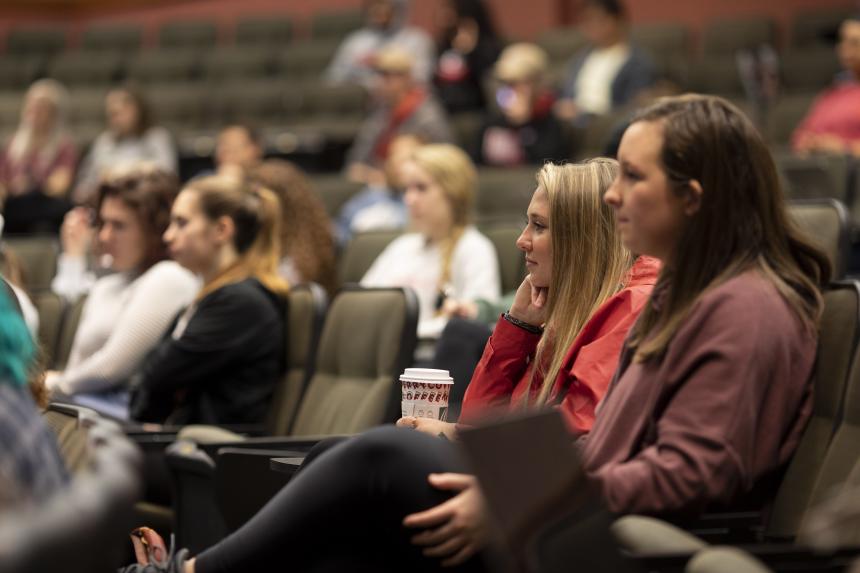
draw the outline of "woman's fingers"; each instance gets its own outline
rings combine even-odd
[[[437,526],[449,520],[453,514],[453,506],[452,502],[454,498],[427,510],[411,514],[405,517],[403,521],[403,526],[411,528],[425,528]]]
[[[454,555],[443,560],[440,564],[444,567],[451,567],[459,565],[465,562],[477,552],[477,545],[470,542],[463,547]]]
[[[437,489],[452,491],[460,491],[475,484],[475,477],[469,474],[447,473],[441,473],[439,474],[429,474],[428,479],[430,484]]]
[[[468,544],[468,539],[461,535],[454,535],[444,542],[434,546],[426,548],[422,552],[425,557],[446,557],[456,553],[466,545]]]

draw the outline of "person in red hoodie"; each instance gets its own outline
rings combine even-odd
[[[595,410],[614,373],[625,336],[643,308],[658,277],[659,264],[654,258],[633,256],[623,245],[615,229],[615,218],[601,197],[619,171],[616,161],[608,159],[597,159],[578,164],[559,165],[547,164],[537,173],[538,185],[528,209],[528,223],[516,243],[524,253],[529,274],[518,289],[510,310],[500,317],[465,394],[459,423],[472,424],[501,411],[558,405],[573,435],[588,433],[594,421]],[[456,424],[424,418],[404,417],[398,423],[436,436],[441,432],[452,439],[456,436]]]

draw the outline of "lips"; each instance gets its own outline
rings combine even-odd
[[[525,263],[528,267],[528,265],[533,265],[531,266],[537,265],[537,262],[528,258],[525,259]]]

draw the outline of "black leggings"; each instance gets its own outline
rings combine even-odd
[[[456,447],[444,440],[406,429],[383,426],[331,447],[300,472],[251,520],[220,543],[199,555],[195,566],[198,573],[227,573],[260,570],[335,572],[408,570],[418,572],[440,570],[440,559],[423,557],[419,548],[408,541],[416,532],[403,528],[402,521],[406,515],[438,505],[451,497],[451,493],[434,489],[426,480],[429,473],[466,471]],[[474,557],[466,564],[450,571],[485,571],[480,557]]]

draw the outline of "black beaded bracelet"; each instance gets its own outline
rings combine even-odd
[[[533,325],[525,322],[514,317],[509,314],[509,312],[505,312],[503,315],[503,318],[510,323],[531,333],[536,334],[543,334],[544,330],[542,327]]]

